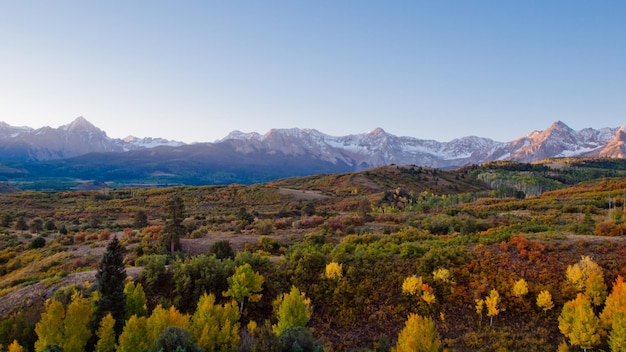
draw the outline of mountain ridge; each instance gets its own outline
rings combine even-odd
[[[258,183],[286,177],[364,170],[391,164],[423,166],[444,169],[451,169],[493,161],[506,160],[528,163],[555,157],[623,158],[626,153],[626,127],[574,130],[561,121],[556,121],[543,131],[533,131],[512,141],[500,142],[488,138],[469,136],[445,142],[392,135],[379,127],[367,133],[340,136],[331,136],[314,129],[272,129],[264,134],[234,131],[216,142],[187,144],[158,138],[136,138],[114,139],[82,117],[56,129],[49,127],[34,129],[27,127],[15,127],[0,122],[0,181],[25,184],[33,179],[68,178],[118,184],[209,184]]]

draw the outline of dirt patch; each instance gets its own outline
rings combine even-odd
[[[309,200],[324,199],[329,197],[322,194],[321,191],[303,190],[292,189],[286,188],[279,188],[278,192],[282,195],[288,195],[298,200]]]
[[[51,278],[16,290],[2,297],[0,304],[0,317],[4,317],[8,313],[36,305],[43,305],[47,299],[53,297],[55,292],[59,289],[66,286],[83,284],[87,281],[93,284],[95,283],[96,270],[88,271],[70,274],[62,278]],[[139,267],[127,267],[126,274],[134,279],[138,278],[143,268]]]

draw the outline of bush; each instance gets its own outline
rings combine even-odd
[[[34,249],[38,248],[42,248],[45,246],[46,242],[45,238],[44,238],[40,236],[34,239],[30,242],[30,247]]]
[[[228,240],[222,240],[218,241],[211,246],[209,250],[209,254],[214,254],[217,259],[234,259],[235,255],[234,251]]]

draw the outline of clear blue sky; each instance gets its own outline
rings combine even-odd
[[[182,1],[0,0],[0,120],[15,125],[59,127],[82,115],[113,137],[140,136],[162,137],[185,141],[214,141],[234,130],[263,133],[272,128],[314,128],[331,135],[362,133],[381,127],[392,134],[445,141],[470,134],[505,141],[548,126],[558,119],[577,130],[587,127],[616,127],[626,124],[626,0],[583,1],[571,0],[470,1],[258,0]]]

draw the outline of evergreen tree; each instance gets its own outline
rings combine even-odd
[[[192,334],[188,331],[182,328],[175,326],[172,326],[165,328],[161,335],[157,338],[150,352],[200,352],[204,351],[194,343]]]
[[[186,231],[182,223],[184,219],[184,214],[185,210],[182,198],[178,196],[174,196],[169,200],[167,204],[168,218],[164,232],[160,239],[160,243],[172,253],[182,248],[181,245],[180,238],[185,235]]]
[[[126,315],[125,298],[124,291],[126,275],[123,259],[123,248],[115,236],[107,246],[106,251],[99,265],[96,277],[98,284],[98,290],[100,294],[94,321],[97,325],[107,313],[111,313],[115,321],[115,328],[116,336],[120,335],[124,326]]]
[[[140,229],[145,227],[148,226],[148,219],[147,215],[144,210],[140,210],[135,214],[134,224],[133,224],[135,228],[139,228]]]

